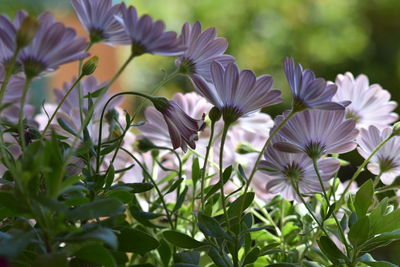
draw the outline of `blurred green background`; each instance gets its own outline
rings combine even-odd
[[[351,71],[355,76],[361,73],[367,74],[371,83],[378,83],[391,92],[393,100],[400,100],[400,0],[203,0],[199,1],[189,0],[136,0],[125,2],[136,6],[140,14],[148,13],[155,18],[165,20],[168,29],[180,32],[183,22],[201,21],[204,27],[216,27],[219,35],[229,39],[228,53],[236,57],[240,67],[254,70],[258,75],[271,74],[275,79],[275,87],[282,90],[287,97],[289,92],[282,68],[282,63],[285,56],[292,56],[305,67],[310,68],[318,75],[333,81],[337,74]],[[162,78],[163,71],[170,72],[174,70],[174,59],[145,55],[134,62],[123,77],[121,88],[127,89],[148,90]],[[23,8],[37,15],[44,10],[50,10],[60,16],[75,17],[68,0],[0,0],[0,11],[13,16],[16,10]],[[169,84],[161,93],[169,97],[176,91],[192,91],[191,84],[184,79],[178,78]],[[376,258],[384,258],[400,265],[400,244],[376,252]],[[49,83],[44,80],[36,83],[36,91],[34,102],[40,103],[45,95],[46,89]],[[272,115],[276,115],[289,106],[288,100],[285,104],[265,110]],[[121,64],[128,53],[127,48],[118,48],[117,61]],[[351,153],[352,162],[359,164],[361,160],[357,153]],[[349,166],[345,172],[354,172],[356,166]],[[127,108],[134,107],[135,103],[126,103]],[[367,172],[362,179],[369,177]]]

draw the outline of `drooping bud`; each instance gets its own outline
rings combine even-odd
[[[18,48],[22,48],[30,44],[40,26],[39,22],[35,18],[31,16],[27,16],[23,21],[16,35],[16,43]]]
[[[97,67],[99,60],[98,56],[93,56],[93,57],[86,61],[83,66],[82,69],[82,75],[87,76],[93,74]]]
[[[167,108],[169,106],[169,102],[167,98],[163,97],[152,97],[148,99],[151,100],[154,106],[159,112],[163,113]]]
[[[209,115],[209,117],[212,122],[216,122],[221,119],[221,114],[220,110],[216,107],[215,106],[210,110]]]
[[[400,121],[398,122],[397,122],[393,125],[393,129],[392,134],[394,136],[400,136]]]
[[[149,139],[145,137],[141,138],[140,138],[137,144],[137,148],[141,151],[143,152],[147,152],[156,148],[155,144]]]

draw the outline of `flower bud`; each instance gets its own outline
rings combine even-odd
[[[98,63],[99,59],[98,56],[93,56],[93,57],[86,61],[83,66],[82,69],[82,75],[87,76],[87,75],[91,75],[96,70]]]
[[[394,136],[400,136],[400,122],[396,122],[393,126],[392,136],[393,135]]]
[[[140,138],[137,144],[137,148],[141,151],[143,152],[147,152],[156,148],[155,144],[149,139],[145,137],[141,138]]]
[[[154,106],[158,111],[162,113],[167,109],[170,104],[167,98],[163,97],[149,97],[149,100],[151,100]]]
[[[221,118],[221,114],[220,110],[216,107],[215,106],[210,110],[209,115],[209,117],[212,122],[216,122],[217,121]]]
[[[16,43],[18,48],[22,48],[30,44],[36,33],[39,28],[40,24],[39,23],[35,18],[31,16],[27,16],[23,21],[16,35]]]

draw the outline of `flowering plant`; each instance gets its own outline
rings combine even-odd
[[[35,18],[21,10],[12,20],[3,14],[0,19],[0,266],[7,266],[235,266],[396,266],[392,263],[373,259],[373,250],[400,239],[400,214],[396,178],[400,173],[398,114],[392,112],[397,105],[386,90],[376,84],[370,85],[367,76],[353,77],[352,73],[339,74],[335,82],[326,81],[287,57],[283,67],[292,95],[292,108],[273,119],[260,109],[282,102],[281,91],[273,88],[273,77],[239,69],[232,55],[226,55],[227,41],[217,36],[214,27],[202,31],[200,22],[183,25],[181,34],[165,30],[165,24],[146,15],[139,16],[134,6],[112,5],[111,0],[72,0],[72,5],[89,36],[88,41],[76,36],[75,30],[56,21],[49,12]],[[149,94],[138,91],[125,91],[110,95],[110,88],[132,60],[144,54],[175,57],[176,70],[164,78]],[[56,103],[45,103],[38,115],[29,103],[31,81],[57,70],[60,65],[73,61],[79,61],[78,73],[60,89],[54,89]],[[130,55],[110,81],[100,81],[93,76],[100,58],[90,55],[90,48],[100,42],[114,46],[130,46]],[[173,99],[156,96],[157,90],[178,75],[182,75],[191,81],[195,92],[174,95]],[[137,121],[136,114],[142,111],[142,105],[134,106],[135,114],[130,114],[119,107],[122,97],[138,96],[152,104],[144,110],[145,122]],[[365,160],[349,178],[340,171],[342,166],[353,164],[340,157],[356,148]],[[366,166],[369,171],[368,179],[357,179]]]

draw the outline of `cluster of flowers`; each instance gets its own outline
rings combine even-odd
[[[206,153],[208,140],[213,137],[211,161],[219,154],[225,153],[222,166],[241,164],[259,198],[267,200],[270,195],[281,193],[288,200],[299,200],[299,194],[320,193],[339,170],[339,161],[333,155],[348,152],[356,148],[364,158],[368,158],[377,145],[393,134],[390,124],[397,120],[398,115],[392,112],[397,104],[390,100],[390,94],[377,84],[369,85],[368,77],[361,75],[356,78],[350,73],[337,76],[335,83],[316,77],[313,71],[304,69],[291,58],[285,60],[284,69],[293,97],[292,109],[272,120],[269,115],[259,112],[263,108],[281,102],[280,91],[273,88],[273,78],[268,75],[256,76],[251,70],[240,70],[232,56],[224,54],[228,45],[226,39],[217,37],[214,27],[203,31],[199,22],[184,25],[180,37],[174,32],[166,31],[163,21],[155,21],[148,15],[138,16],[135,8],[124,4],[112,5],[111,0],[71,0],[78,17],[90,35],[90,43],[76,36],[75,31],[54,20],[52,14],[44,13],[36,21],[23,11],[17,13],[13,22],[6,16],[0,16],[0,78],[6,86],[1,93],[2,108],[1,115],[4,120],[15,123],[22,120],[15,115],[21,114],[25,117],[24,136],[31,126],[46,131],[49,126],[66,139],[69,144],[74,144],[76,137],[82,138],[84,125],[94,144],[98,142],[98,134],[101,130],[106,137],[102,142],[110,139],[125,123],[117,99],[107,106],[107,111],[116,110],[117,121],[111,119],[102,125],[102,110],[110,96],[104,93],[97,96],[91,121],[85,126],[83,115],[91,109],[90,101],[83,97],[110,87],[112,82],[98,82],[92,75],[82,80],[75,78],[62,89],[55,89],[56,100],[61,105],[46,104],[42,113],[34,118],[32,106],[25,105],[22,111],[15,102],[22,98],[24,104],[28,85],[30,81],[56,69],[62,64],[73,61],[82,60],[88,56],[88,50],[94,43],[103,42],[110,45],[131,45],[131,59],[145,53],[176,57],[176,64],[180,73],[186,75],[193,83],[196,93],[178,94],[171,100],[148,96],[155,106],[145,110],[146,124],[138,127],[140,139],[146,138],[157,146],[180,148],[179,152],[182,156],[190,147],[198,156]],[[397,152],[400,145],[399,137],[394,137],[381,148],[370,160],[368,168],[372,173],[378,175],[384,184],[391,184],[400,172],[400,159]],[[129,167],[133,161],[121,150],[114,159],[104,159],[102,170],[106,170],[111,160],[121,168]],[[5,134],[4,139],[15,158],[21,154],[21,140],[16,136]],[[213,128],[211,137],[209,129],[205,129],[204,114],[208,114],[214,105],[222,119],[210,118]],[[124,137],[123,147],[133,153],[132,146],[137,137],[129,131]],[[70,171],[79,172],[83,166],[80,158],[71,159]],[[265,160],[256,157],[260,151],[264,152]],[[322,182],[318,179],[315,167],[320,170]],[[167,158],[172,166],[177,166],[175,161]],[[142,154],[144,162],[150,155]],[[56,113],[57,121],[50,119]],[[131,181],[128,174],[124,181]]]

